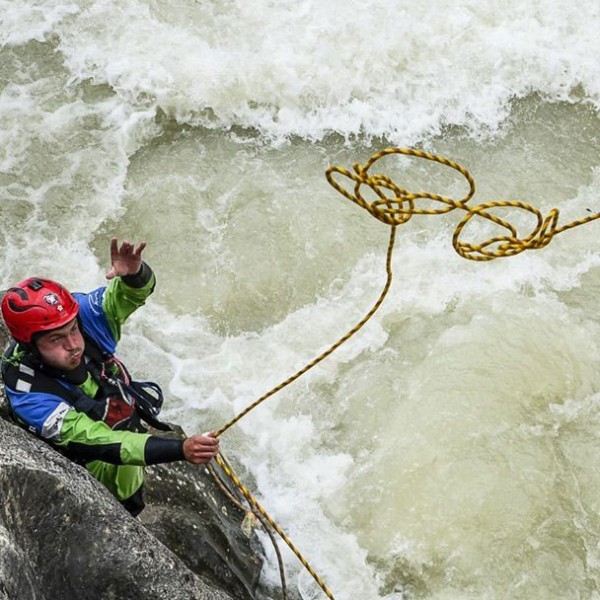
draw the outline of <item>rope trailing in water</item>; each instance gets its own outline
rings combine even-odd
[[[392,270],[391,265],[395,238],[396,226],[391,226],[390,235],[386,259],[387,280],[379,297],[368,312],[354,327],[322,353],[294,374],[262,396],[218,430],[215,435],[219,437],[226,431],[261,403],[287,386],[304,374],[331,354],[346,341],[361,329],[376,312],[383,302],[391,286],[392,280]],[[252,506],[254,512],[258,512],[289,547],[330,600],[335,600],[334,596],[319,576],[289,538],[272,518],[258,502],[237,476],[231,466],[221,454],[215,458],[217,463]]]
[[[285,388],[323,360],[360,330],[372,317],[383,303],[392,283],[392,258],[397,226],[408,222],[413,215],[438,215],[461,209],[467,213],[459,223],[453,234],[453,246],[457,253],[468,260],[487,261],[502,257],[512,256],[529,249],[539,249],[548,245],[556,234],[600,218],[600,212],[558,227],[559,209],[552,209],[545,218],[538,209],[527,203],[519,201],[490,201],[471,207],[466,204],[475,195],[475,182],[470,173],[459,164],[443,157],[417,150],[400,148],[389,148],[373,155],[365,165],[353,164],[354,172],[339,166],[330,167],[326,172],[327,180],[339,193],[366,210],[378,220],[390,226],[390,235],[386,258],[387,279],[380,296],[365,316],[342,337],[309,363],[259,398],[220,428],[216,433],[218,437],[267,399]],[[460,173],[468,182],[469,190],[463,198],[457,200],[441,195],[422,191],[414,193],[400,187],[388,176],[379,174],[370,175],[369,170],[377,160],[392,154],[397,154],[426,159],[449,167]],[[262,507],[239,479],[228,462],[220,454],[215,460],[248,501],[254,512],[262,516],[291,549],[330,600],[335,600],[331,592],[287,536]],[[508,231],[508,235],[499,235],[476,244],[461,241],[460,237],[469,221],[476,216],[492,222]],[[536,216],[536,224],[532,232],[524,238],[519,238],[517,230],[511,223],[489,211],[496,208],[508,208],[524,210]],[[426,199],[443,204],[441,208],[418,208],[416,201]],[[335,174],[339,174],[354,183],[353,193],[336,181]],[[373,202],[368,202],[360,192],[364,184],[378,196]]]
[[[231,480],[244,496],[252,507],[254,511],[267,521],[267,522],[288,546],[327,596],[332,600],[336,600],[323,581],[306,560],[290,539],[279,526],[258,502],[247,487],[240,481],[230,464],[224,459],[222,455],[218,455],[215,460],[221,469],[229,476]]]

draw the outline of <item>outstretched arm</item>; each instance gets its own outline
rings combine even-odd
[[[110,330],[115,343],[121,338],[121,326],[136,309],[143,305],[154,289],[156,281],[152,270],[142,258],[142,253],[146,246],[146,242],[135,244],[125,241],[119,245],[117,238],[112,237],[110,246],[111,266],[106,275],[111,282],[99,295],[94,293],[89,295],[91,301],[97,302],[101,300],[101,307],[107,319]],[[106,348],[111,352],[115,352],[114,344]]]

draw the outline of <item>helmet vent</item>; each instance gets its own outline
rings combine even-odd
[[[35,291],[42,289],[43,285],[43,283],[38,279],[33,279],[28,285],[29,288]]]
[[[10,292],[14,293],[19,296],[22,300],[27,301],[29,298],[27,292],[21,288],[15,287],[9,289],[7,293],[11,293]],[[12,304],[10,300],[9,302],[11,304]]]

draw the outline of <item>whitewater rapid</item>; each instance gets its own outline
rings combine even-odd
[[[110,236],[147,240],[146,258],[158,275],[157,293],[127,326],[120,354],[138,375],[159,380],[168,394],[164,416],[183,424],[189,433],[218,427],[338,339],[367,312],[384,285],[388,228],[332,190],[323,174],[330,165],[364,164],[374,152],[393,145],[418,147],[458,161],[472,172],[478,188],[474,202],[503,199],[529,201],[545,213],[557,206],[563,223],[600,211],[598,3],[441,1],[432,6],[397,1],[302,3],[173,0],[0,0],[0,289],[34,273],[58,279],[76,291],[102,284]],[[223,437],[223,445],[243,477],[339,599],[599,598],[599,591],[600,327],[597,304],[600,282],[597,222],[560,234],[547,248],[483,264],[466,261],[455,253],[450,239],[461,216],[416,217],[398,230],[393,260],[394,282],[385,303],[370,323],[322,364],[251,413]],[[442,168],[412,159],[386,159],[384,169],[407,188],[461,196],[465,183]],[[305,600],[322,597],[294,556],[283,548],[291,590]],[[276,598],[278,576],[273,552],[265,538],[264,598]]]

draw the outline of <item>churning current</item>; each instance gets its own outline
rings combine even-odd
[[[168,395],[164,415],[194,433],[218,427],[333,343],[364,315],[384,287],[388,228],[330,188],[323,173],[331,165],[364,164],[374,152],[390,146],[417,147],[453,159],[470,170],[478,186],[474,202],[523,199],[546,213],[557,207],[562,224],[600,211],[600,83],[597,3],[442,1],[436,3],[308,1],[293,3],[228,0],[0,0],[0,289],[34,273],[57,279],[75,291],[102,284],[109,236],[147,240],[146,257],[157,273],[158,287],[150,302],[130,321],[121,351],[134,371],[162,383]],[[600,599],[600,316],[600,221],[562,233],[545,248],[485,263],[467,261],[454,252],[451,237],[462,216],[455,213],[415,217],[398,229],[393,259],[394,280],[386,301],[369,324],[320,365],[254,411],[224,435],[222,446],[266,509],[285,530],[338,599]],[[388,156],[379,168],[404,188],[461,197],[465,182],[440,165]],[[303,600],[325,597],[293,555],[282,545],[291,593]],[[265,537],[264,599],[279,597],[276,557]],[[527,231],[532,222],[507,212],[502,215]]]

